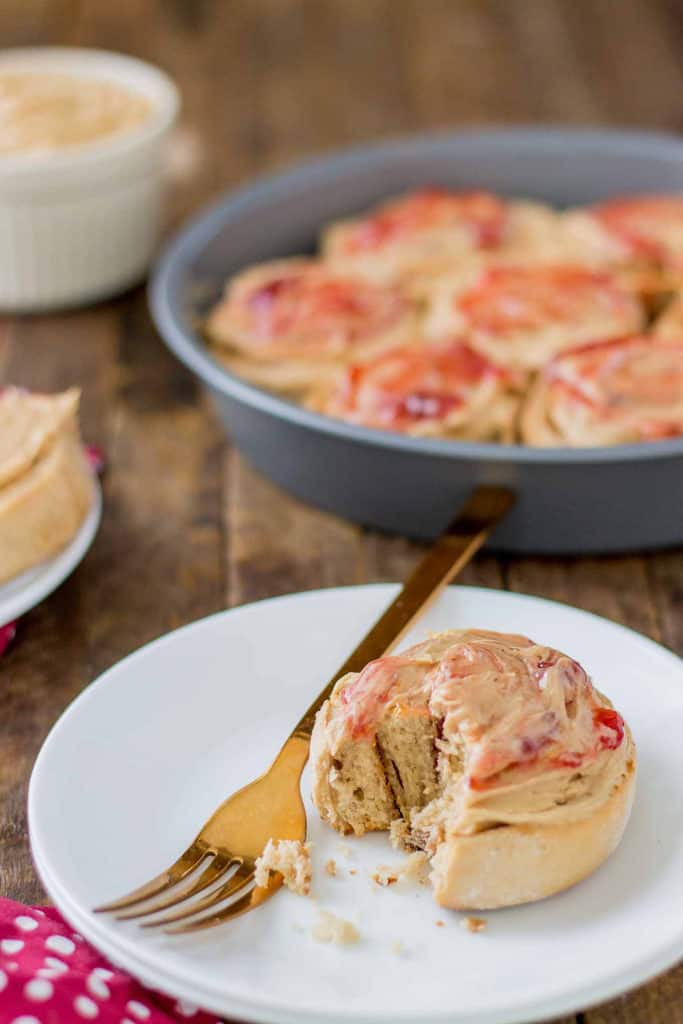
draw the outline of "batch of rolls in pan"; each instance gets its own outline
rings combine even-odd
[[[323,231],[318,256],[282,259],[247,268],[227,282],[223,296],[207,316],[206,335],[215,355],[234,373],[259,386],[283,394],[320,413],[361,426],[425,437],[552,446],[582,447],[659,440],[683,434],[683,195],[637,195],[610,199],[590,207],[560,210],[529,200],[510,200],[482,191],[460,192],[429,188],[395,198],[355,218],[331,224]]]

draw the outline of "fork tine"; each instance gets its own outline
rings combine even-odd
[[[268,887],[263,888],[255,886],[247,894],[215,913],[174,927],[165,929],[165,933],[173,935],[193,932],[218,925],[228,921],[254,909],[263,903],[279,889],[282,883],[280,876],[272,875]]]
[[[143,902],[165,891],[180,882],[198,866],[208,852],[206,847],[195,842],[166,870],[142,886],[134,890],[127,895],[115,901],[94,908],[96,913],[110,912],[124,909],[138,903]]]
[[[148,916],[177,905],[194,895],[204,890],[214,882],[226,874],[230,867],[238,863],[234,858],[222,856],[217,854],[191,885],[179,889],[174,886],[168,896],[160,900],[155,901],[151,906],[140,909],[135,908],[116,915],[116,920],[129,920]]]
[[[189,906],[182,909],[175,913],[167,915],[157,920],[146,922],[140,926],[147,929],[168,924],[193,916],[197,913],[215,906],[240,891],[252,881],[254,877],[253,860],[247,864],[241,863],[237,870],[226,883],[204,897],[195,901]]]

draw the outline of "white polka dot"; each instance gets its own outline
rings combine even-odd
[[[188,1001],[180,999],[176,1002],[175,1007],[176,1011],[183,1017],[191,1017],[196,1015],[198,1011],[198,1007]]]
[[[24,946],[23,940],[15,939],[3,939],[0,943],[0,951],[7,955],[11,955],[20,951]]]
[[[126,1005],[126,1010],[139,1020],[146,1020],[150,1015],[151,1011],[147,1006],[136,1000],[131,1000]]]
[[[87,979],[86,986],[91,995],[101,999],[108,999],[111,993],[107,985],[103,979],[92,972]]]
[[[33,912],[37,915],[41,917],[45,917],[45,912],[37,908],[33,908]]]
[[[93,1019],[98,1015],[99,1009],[96,1003],[88,997],[83,995],[77,997],[74,1001],[74,1008],[81,1017],[88,1019]]]
[[[14,1018],[9,1024],[42,1024],[35,1016],[29,1015],[24,1015]]]
[[[8,983],[8,979],[7,975],[4,971],[0,969],[0,993],[4,990]]]
[[[106,968],[98,967],[93,969],[92,973],[105,981],[109,980],[115,977],[115,975],[113,971]]]
[[[69,955],[75,951],[75,945],[72,940],[64,936],[58,935],[50,935],[45,941],[46,948],[63,955]]]
[[[57,958],[50,956],[46,956],[44,961],[47,968],[55,972],[55,974],[61,974],[69,972],[69,966]]]
[[[38,922],[33,918],[26,915],[21,915],[16,918],[14,923],[20,930],[28,932],[38,928]]]
[[[32,1001],[39,1002],[44,1002],[52,997],[54,990],[51,981],[39,978],[36,978],[29,981],[24,987],[23,991],[26,998]]]

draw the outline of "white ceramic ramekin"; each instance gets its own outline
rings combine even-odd
[[[137,128],[93,142],[48,153],[0,154],[0,310],[33,311],[80,305],[115,294],[143,278],[158,240],[163,186],[163,151],[165,139],[179,109],[179,95],[171,79],[159,70],[133,58],[97,50],[46,47],[0,51],[0,71],[13,69],[67,72],[81,77],[113,81],[148,98],[153,110]]]

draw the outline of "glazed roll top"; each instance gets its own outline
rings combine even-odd
[[[601,255],[604,264],[621,265],[637,263],[683,272],[683,195],[666,195],[639,195],[619,197],[587,208],[569,211],[565,216],[566,230],[582,244],[587,255],[593,252]]]
[[[336,368],[354,360],[365,360],[384,350],[413,342],[415,326],[415,305],[398,285],[370,280],[354,270],[333,268],[316,259],[293,258],[264,264],[244,270],[228,283],[223,299],[214,307],[206,324],[207,333],[216,346],[220,358],[231,370],[259,385],[282,391],[304,391],[325,381]]]
[[[485,191],[456,191],[431,187],[394,198],[358,217],[334,223],[323,234],[322,251],[326,260],[342,265],[355,266],[371,276],[392,280],[423,273],[430,274],[456,266],[476,256],[486,257],[490,255],[542,257],[553,244],[560,220],[550,208],[539,202],[509,200]]]
[[[371,282],[350,272],[336,271],[315,260],[289,259],[262,265],[243,272],[230,283],[223,302],[214,310],[207,328],[215,340],[248,353],[252,358],[275,359],[284,357],[335,358],[342,356],[365,342],[371,342],[394,330],[411,310],[399,289]]]
[[[412,822],[418,831],[438,822],[440,828],[463,835],[502,824],[560,823],[587,817],[605,801],[625,771],[632,747],[621,716],[593,686],[583,667],[565,654],[521,636],[476,630],[440,633],[401,654],[372,662],[359,674],[341,679],[324,724],[325,743],[335,757],[354,744],[383,744],[388,720],[401,724],[422,719],[435,723],[433,755],[436,775],[434,790],[442,795]],[[412,773],[410,746],[395,767],[401,780]]]
[[[558,357],[544,369],[529,394],[521,415],[522,437],[528,444],[539,445],[590,446],[666,439],[683,433],[683,335],[663,331],[658,335],[637,335],[585,346]]]
[[[506,216],[506,207],[502,198],[486,192],[452,192],[445,189],[426,188],[392,200],[360,218],[346,222],[335,238],[330,240],[328,249],[345,254],[357,254],[389,249],[399,245],[415,244],[416,240],[439,231],[449,235],[453,244],[467,250],[493,247],[501,242]]]
[[[363,364],[352,364],[327,386],[312,395],[309,404],[314,410],[360,425],[403,432],[419,436],[442,436],[478,440],[508,440],[512,439],[513,421],[519,402],[520,376],[495,365],[462,342],[457,340],[445,343],[395,349]]]
[[[503,366],[528,371],[536,370],[558,353],[582,343],[638,330],[644,323],[644,310],[639,301],[611,274],[574,265],[536,266],[492,266],[444,277],[435,282],[429,297],[425,330],[428,337],[460,336],[489,359]]]

